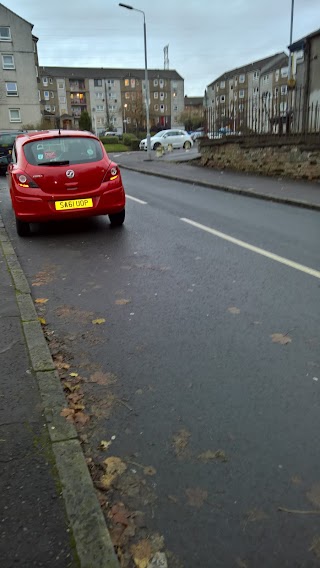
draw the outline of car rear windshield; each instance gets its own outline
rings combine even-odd
[[[68,164],[79,164],[100,161],[103,157],[103,153],[99,142],[93,138],[62,136],[42,140],[38,140],[29,142],[24,145],[24,153],[27,160],[30,164],[39,166],[44,165],[61,165],[61,163]]]
[[[16,133],[3,133],[1,134],[0,135],[0,147],[5,148],[12,148],[14,144],[16,136],[17,137],[18,134]]]

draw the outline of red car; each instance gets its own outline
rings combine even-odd
[[[125,194],[118,166],[110,160],[100,140],[89,132],[53,130],[22,134],[17,137],[12,152],[12,161],[8,167],[8,175],[11,199],[16,218],[17,233],[21,236],[27,236],[30,232],[30,223],[86,217],[100,215],[109,215],[111,225],[122,225],[125,218]]]

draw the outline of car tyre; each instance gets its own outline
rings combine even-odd
[[[27,222],[22,221],[16,217],[16,226],[17,234],[21,237],[25,237],[30,235],[30,224]]]
[[[191,148],[191,144],[190,141],[186,141],[184,144],[183,148],[185,149],[189,149]]]
[[[121,212],[113,214],[109,214],[109,218],[110,220],[111,226],[120,226],[124,223],[125,217],[125,210],[124,208]]]

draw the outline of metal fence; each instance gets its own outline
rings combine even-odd
[[[311,97],[307,97],[303,89],[287,91],[286,87],[281,87],[273,95],[269,93],[261,96],[255,95],[248,99],[234,96],[231,100],[226,100],[225,96],[216,97],[215,101],[212,106],[205,109],[205,131],[209,138],[218,138],[225,134],[266,135],[266,134],[283,135],[315,134],[320,136],[320,100],[309,101]]]

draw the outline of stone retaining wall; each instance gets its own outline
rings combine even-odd
[[[201,161],[202,165],[220,170],[229,169],[266,175],[290,177],[298,179],[320,180],[320,135],[308,135],[302,139],[295,136],[288,137],[270,136],[261,136],[257,137],[247,136],[226,136],[221,139],[213,140],[203,139],[200,143]]]

